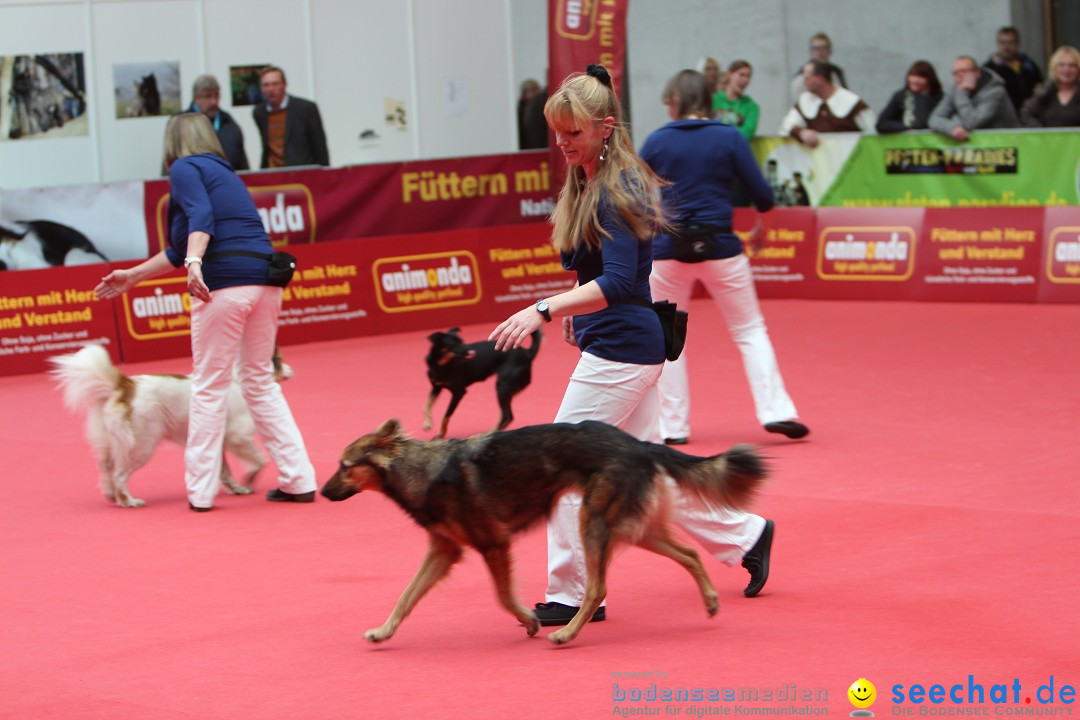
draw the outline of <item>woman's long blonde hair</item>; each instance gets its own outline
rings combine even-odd
[[[167,124],[164,143],[163,161],[166,168],[178,159],[186,156],[203,153],[211,153],[227,159],[211,123],[202,113],[190,112],[173,116]]]
[[[549,125],[556,130],[573,131],[590,125],[599,126],[607,116],[614,117],[615,124],[593,180],[588,183],[584,166],[572,166],[567,169],[567,177],[550,220],[553,226],[552,245],[561,252],[570,252],[583,243],[588,247],[599,248],[602,236],[611,237],[600,225],[598,209],[602,199],[616,213],[625,227],[640,240],[649,239],[664,220],[658,189],[664,182],[637,156],[622,118],[621,106],[610,84],[610,77],[600,66],[590,66],[608,82],[586,73],[575,73],[567,77],[545,104],[544,115]]]

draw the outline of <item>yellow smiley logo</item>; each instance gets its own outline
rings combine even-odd
[[[848,697],[853,706],[857,708],[866,708],[872,705],[876,698],[876,688],[872,683],[864,678],[860,678],[851,685],[848,690]]]

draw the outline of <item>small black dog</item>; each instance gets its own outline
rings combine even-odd
[[[493,340],[466,344],[458,334],[460,328],[454,327],[447,332],[436,332],[430,335],[431,348],[426,360],[432,389],[424,409],[423,430],[432,428],[431,407],[444,387],[451,392],[451,400],[443,418],[437,438],[445,438],[449,421],[470,385],[496,374],[496,390],[501,416],[495,430],[502,430],[512,422],[511,399],[531,383],[531,365],[540,347],[541,335],[539,329],[533,333],[530,347],[513,349],[508,351],[496,351]]]

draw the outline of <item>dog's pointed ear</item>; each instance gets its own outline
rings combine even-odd
[[[383,436],[395,434],[400,431],[400,422],[395,417],[384,422],[375,432],[376,435]]]
[[[456,327],[451,327],[448,332],[453,335],[458,335],[460,331],[460,327],[454,326]]]
[[[381,441],[393,441],[405,439],[405,434],[398,419],[393,418],[386,421],[375,431],[374,435]]]

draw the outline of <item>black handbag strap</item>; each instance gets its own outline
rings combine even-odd
[[[690,220],[683,223],[673,224],[672,234],[681,236],[687,231],[692,230],[693,234],[707,234],[711,235],[726,234],[730,234],[734,231],[731,226],[718,226],[701,223]]]
[[[630,296],[630,297],[622,301],[625,304],[629,304],[636,305],[653,309],[653,303],[646,300],[640,297],[636,296]]]
[[[250,257],[269,261],[273,258],[273,254],[260,253],[252,251],[235,250],[229,251],[221,251],[205,255],[203,260],[210,260],[221,257],[237,256]]]

